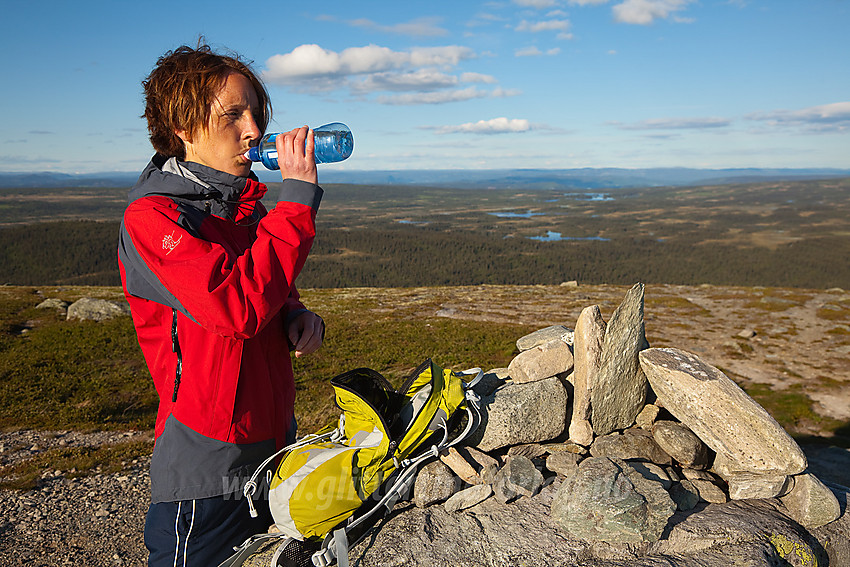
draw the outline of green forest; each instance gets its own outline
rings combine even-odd
[[[573,280],[590,284],[668,283],[821,288],[850,287],[850,179],[696,187],[610,190],[606,193],[567,193],[557,190],[460,190],[402,187],[329,186],[317,219],[317,239],[298,283],[302,288],[379,287],[492,284],[555,284]],[[18,285],[120,285],[116,256],[117,234],[123,205],[118,188],[80,200],[64,198],[60,190],[46,194],[33,190],[38,199],[5,193],[0,200],[0,283]],[[85,215],[95,210],[98,220],[84,220]],[[28,222],[12,224],[14,216]]]

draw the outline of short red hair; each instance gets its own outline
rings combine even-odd
[[[268,93],[264,85],[247,63],[242,61],[237,55],[231,56],[216,54],[207,44],[199,44],[196,49],[184,45],[166,53],[157,60],[156,66],[142,83],[145,95],[145,111],[143,116],[147,120],[151,143],[156,152],[169,157],[185,158],[185,148],[183,140],[175,133],[179,130],[186,131],[190,136],[207,127],[213,101],[217,93],[231,73],[237,72],[245,76],[254,87],[259,103],[259,115],[254,117],[260,130],[263,134],[271,118],[272,109]]]

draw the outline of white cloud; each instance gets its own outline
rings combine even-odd
[[[560,48],[553,48],[548,50],[544,52],[535,46],[531,46],[525,48],[517,49],[514,54],[517,57],[540,56],[546,55],[551,57],[560,53]]]
[[[367,93],[382,91],[392,91],[399,92],[410,91],[427,92],[454,87],[459,83],[457,77],[432,69],[420,69],[407,73],[384,72],[371,74],[362,79],[352,82],[352,90],[356,92]]]
[[[448,34],[448,30],[438,25],[443,19],[435,17],[423,17],[406,22],[390,25],[382,25],[368,19],[364,18],[355,19],[348,22],[352,26],[364,28],[379,32],[419,37],[427,37],[444,36]]]
[[[394,51],[388,48],[375,45],[348,48],[338,53],[321,47],[315,44],[304,44],[293,49],[290,53],[274,55],[266,61],[267,70],[263,73],[264,79],[276,84],[292,84],[307,80],[335,78],[356,75],[382,72],[409,67],[421,67],[425,66],[448,67],[457,65],[461,60],[474,58],[474,53],[470,48],[459,46],[450,46],[427,48],[416,48],[406,51]]]
[[[522,95],[522,91],[518,89],[505,89],[501,87],[497,87],[491,92],[491,96],[495,98],[503,98]]]
[[[559,3],[558,0],[512,0],[514,4],[524,7],[528,7],[538,9],[542,9],[554,7],[558,6]]]
[[[682,10],[695,0],[626,0],[612,8],[615,21],[623,23],[643,25],[647,25],[652,23],[657,19],[666,19],[675,13]],[[679,21],[690,21],[683,18],[675,18]]]
[[[489,120],[481,120],[477,122],[461,124],[462,125],[435,127],[431,128],[440,133],[456,133],[493,134],[518,133],[530,131],[535,128],[525,119],[509,119],[504,117],[500,117]]]
[[[466,72],[461,74],[460,79],[462,82],[475,83],[482,83],[493,84],[497,82],[494,76],[471,72]]]
[[[621,129],[626,130],[666,130],[701,129],[722,128],[730,125],[731,121],[725,118],[709,117],[700,117],[696,118],[670,118],[650,119],[635,123],[630,124],[616,123],[610,123]]]
[[[599,5],[607,3],[610,0],[568,0],[568,4],[573,5],[583,6],[590,5]]]
[[[449,91],[414,93],[410,93],[399,95],[385,95],[377,98],[378,103],[391,105],[406,105],[439,104],[464,101],[479,98],[485,98],[491,96],[491,92],[478,89],[475,87],[466,87],[468,88]]]
[[[501,88],[483,89],[474,85],[497,84],[497,79],[491,75],[471,71],[457,72],[456,68],[465,60],[473,59],[477,56],[471,49],[460,46],[429,47],[398,51],[375,45],[348,48],[337,53],[314,44],[298,46],[289,53],[276,55],[268,59],[263,77],[268,82],[287,86],[301,92],[321,93],[338,90],[347,91],[360,98],[378,95],[371,99],[379,104],[399,105],[438,104],[484,98],[515,96],[520,92]],[[473,85],[465,87],[464,83]]]
[[[752,120],[765,122],[769,125],[776,126],[784,125],[801,126],[810,131],[817,132],[841,132],[850,131],[850,101],[845,101],[810,107],[798,110],[778,110],[769,112],[749,114],[746,118]]]
[[[570,20],[556,19],[531,22],[523,20],[515,27],[516,31],[536,33],[550,31],[557,31],[566,32],[570,26]]]

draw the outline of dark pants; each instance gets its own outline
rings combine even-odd
[[[226,496],[184,501],[151,504],[146,519],[144,536],[145,544],[149,552],[148,567],[215,567],[234,553],[234,547],[238,546],[251,536],[260,533],[265,533],[273,522],[268,507],[268,501],[259,498],[254,500],[259,516],[251,519],[246,499],[232,496]]]

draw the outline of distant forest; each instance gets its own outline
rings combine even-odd
[[[850,179],[833,179],[637,189],[454,189],[427,187],[327,184],[317,220],[317,238],[298,284],[302,287],[395,287],[491,284],[521,285],[554,284],[573,280],[589,284],[669,283],[850,289]],[[31,285],[120,285],[116,255],[119,221],[126,205],[126,188],[0,189],[0,284]],[[270,184],[267,206],[273,207],[279,184]]]
[[[592,284],[667,283],[689,285],[702,284],[823,288],[850,285],[850,239],[828,235],[789,243],[772,250],[693,242],[686,239],[660,241],[650,238],[618,238],[607,241],[538,242],[524,238],[499,239],[472,231],[447,232],[433,228],[398,225],[389,229],[322,227],[298,284],[303,288],[352,287],[370,286],[383,287],[489,284],[556,284],[571,280]],[[119,222],[59,221],[0,228],[0,283],[16,285],[120,285],[116,256]]]

